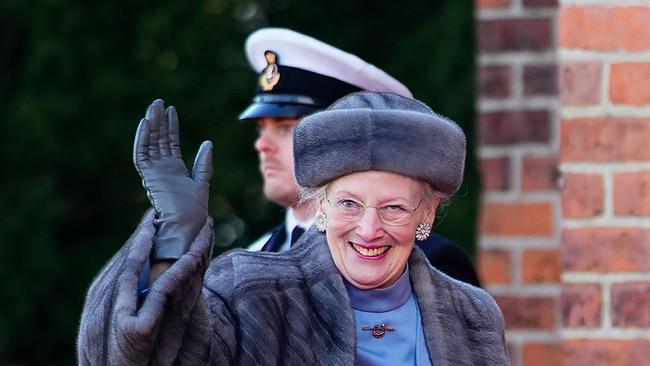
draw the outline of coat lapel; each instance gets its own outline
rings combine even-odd
[[[445,366],[450,365],[447,358],[448,348],[446,335],[441,322],[441,315],[439,301],[441,301],[434,285],[431,280],[431,267],[425,259],[423,254],[418,248],[414,247],[409,260],[409,268],[412,286],[416,296],[420,310],[427,347],[432,364],[438,366]]]
[[[333,347],[330,357],[338,360],[330,364],[353,365],[356,352],[356,348],[353,312],[347,292],[341,276],[334,264],[324,234],[319,232],[312,226],[301,238],[302,242],[309,245],[299,245],[294,248],[300,251],[301,266],[308,282],[308,286],[313,294],[313,305],[318,316],[322,320],[321,324],[330,328],[328,332],[322,332],[329,337]]]
[[[478,363],[488,365],[504,365],[508,363],[506,353],[502,327],[503,322],[499,320],[498,308],[488,294],[477,288],[463,282],[451,278],[429,265],[421,251],[416,248],[411,254],[409,261],[411,279],[421,313],[426,342],[433,365],[474,365]]]

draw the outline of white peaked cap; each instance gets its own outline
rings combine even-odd
[[[279,64],[301,69],[334,78],[368,91],[391,92],[407,97],[413,96],[409,89],[403,84],[382,70],[354,55],[334,47],[316,39],[288,29],[280,28],[263,28],[252,33],[246,40],[245,50],[249,63],[256,72],[260,73],[267,67],[268,63],[264,52],[268,50],[277,54]]]

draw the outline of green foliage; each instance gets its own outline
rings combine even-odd
[[[203,138],[215,141],[215,172],[211,192],[211,212],[215,218],[217,252],[247,244],[280,220],[281,210],[264,200],[253,146],[254,126],[235,122],[238,113],[246,107],[254,91],[256,76],[249,69],[242,49],[246,35],[262,26],[284,26],[315,36],[373,62],[407,84],[419,99],[461,123],[470,137],[473,133],[473,24],[471,1],[403,1],[397,4],[383,0],[370,3],[342,1],[258,0],[210,0],[160,3],[146,0],[102,2],[74,0],[21,1],[7,0],[0,4],[0,107],[3,113],[0,137],[0,265],[2,301],[0,305],[0,364],[75,364],[74,341],[85,290],[98,270],[128,237],[149,204],[131,162],[132,134],[148,103],[158,97],[177,107],[181,120],[182,147],[189,164]],[[477,178],[470,155],[467,179],[460,196],[447,212],[439,230],[472,250],[476,211]]]

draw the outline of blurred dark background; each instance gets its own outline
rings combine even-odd
[[[374,2],[285,0],[187,0],[167,3],[147,0],[119,0],[108,2],[72,0],[1,0],[0,5],[0,294],[0,364],[23,365],[75,365],[75,337],[85,291],[99,269],[129,236],[149,204],[130,159],[135,127],[151,100],[161,98],[179,110],[184,157],[190,164],[201,141],[208,138],[215,142],[215,173],[212,181],[211,210],[217,231],[215,254],[231,248],[245,246],[282,219],[282,210],[264,200],[253,145],[256,132],[252,124],[237,123],[236,117],[252,98],[257,77],[247,66],[242,46],[247,35],[258,27],[273,26],[290,28],[313,36],[359,56],[392,74],[435,110],[459,122],[468,134],[470,144],[465,184],[439,220],[437,231],[463,245],[473,257],[478,194],[478,181],[473,154],[474,82],[473,1],[379,1]]]

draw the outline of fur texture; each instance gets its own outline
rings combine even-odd
[[[462,129],[454,122],[435,113],[423,103],[392,93],[358,92],[344,97],[325,110],[305,117],[296,128],[294,136],[294,153],[296,178],[301,187],[319,187],[341,176],[358,171],[377,170],[394,172],[427,181],[437,190],[448,195],[455,193],[462,182],[466,150],[466,140]]]
[[[137,308],[137,277],[149,252],[153,232],[152,215],[148,214],[127,244],[107,265],[90,288],[82,316],[78,342],[79,364],[84,365],[317,365],[354,365],[355,337],[353,314],[343,281],[332,260],[324,235],[312,227],[290,251],[277,254],[236,250],[216,258],[207,269],[212,231],[209,219],[189,251],[155,282],[141,307]],[[428,351],[433,365],[504,365],[508,363],[502,315],[493,299],[482,290],[452,279],[430,266],[420,251],[415,248],[409,260],[411,281],[420,307]]]

